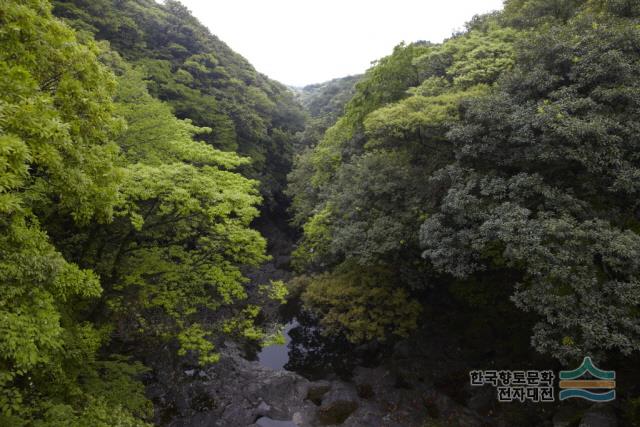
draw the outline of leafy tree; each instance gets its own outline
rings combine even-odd
[[[500,28],[492,17],[481,30],[458,35],[441,45],[422,43],[398,46],[390,56],[380,61],[366,73],[356,88],[356,93],[346,108],[345,115],[328,131],[317,147],[300,155],[290,178],[289,194],[293,194],[294,221],[303,224],[304,235],[293,257],[298,270],[324,271],[345,263],[364,267],[383,266],[397,272],[397,278],[390,286],[405,289],[419,290],[429,286],[431,279],[422,259],[417,230],[433,208],[439,190],[428,183],[432,173],[456,159],[454,148],[447,138],[447,132],[459,119],[459,105],[463,100],[483,95],[499,75],[513,66],[515,30]],[[359,286],[367,286],[367,282],[361,282]]]
[[[260,308],[248,303],[242,267],[265,261],[265,240],[250,226],[261,200],[257,183],[234,171],[250,160],[194,140],[195,135],[206,135],[212,130],[175,117],[170,107],[150,95],[144,80],[145,72],[126,63],[104,43],[97,45],[87,33],[77,34],[51,15],[51,6],[44,1],[4,2],[0,7],[0,198],[0,318],[0,425],[144,425],[151,415],[151,404],[144,397],[142,384],[134,379],[147,369],[125,356],[111,354],[113,349],[135,341],[134,357],[168,342],[179,343],[178,355],[194,354],[202,364],[217,361],[216,340],[234,333],[257,341],[264,337],[263,331],[254,325]],[[282,284],[274,283],[264,289],[263,298],[282,298]],[[194,64],[214,65],[215,58],[206,56],[191,58]],[[267,102],[256,93],[256,104]]]
[[[394,277],[391,271],[381,268],[362,269],[355,266],[344,265],[334,273],[312,277],[302,297],[304,302],[323,315],[322,322],[328,331],[343,331],[349,340],[356,343],[377,340],[384,341],[392,335],[404,337],[415,327],[420,307],[416,301],[409,300],[406,291],[393,285]]]
[[[301,136],[299,143],[301,148],[314,146],[321,140],[324,133],[329,127],[333,126],[338,119],[344,112],[345,107],[355,93],[355,86],[362,77],[361,75],[357,75],[334,79],[325,83],[308,85],[300,89],[295,89],[298,100],[308,113],[309,115],[306,121],[304,131]]]
[[[116,206],[114,220],[108,224],[91,224],[69,233],[68,225],[55,230],[56,241],[70,258],[94,267],[101,277],[106,291],[103,299],[110,319],[117,326],[116,333],[120,340],[144,342],[149,346],[178,338],[183,355],[193,350],[202,363],[216,361],[218,357],[211,342],[223,333],[225,306],[227,317],[244,316],[242,300],[247,298],[241,267],[265,261],[265,242],[258,232],[248,227],[257,214],[260,200],[256,182],[243,177],[232,170],[249,161],[232,153],[216,150],[206,143],[193,140],[194,135],[209,132],[174,116],[167,105],[149,95],[141,72],[131,68],[114,53],[103,60],[119,71],[114,110],[127,122],[127,127],[115,138],[121,148],[123,173],[120,192],[121,203]]]
[[[413,292],[428,307],[425,290],[445,288],[454,300],[458,294],[483,299],[472,286],[492,280],[499,289],[510,289],[511,303],[537,317],[531,342],[538,351],[566,361],[587,353],[604,357],[618,353],[628,356],[638,349],[638,218],[637,193],[638,174],[637,137],[638,10],[632,2],[517,0],[507,1],[504,12],[474,18],[465,31],[437,45],[422,43],[398,47],[364,75],[343,115],[316,146],[300,156],[290,177],[289,193],[293,195],[294,220],[305,232],[295,253],[298,269],[318,273],[344,268],[393,268],[399,272],[393,286]],[[343,303],[330,291],[325,299],[308,299],[309,304],[321,304],[325,315]],[[332,283],[319,281],[313,291],[317,295],[321,286],[331,289]],[[365,280],[345,286],[370,286]],[[529,315],[512,320],[528,324]]]
[[[119,199],[118,189],[124,175],[117,165],[117,146],[108,139],[122,125],[113,115],[112,94],[114,78],[97,60],[98,49],[94,43],[80,43],[72,31],[51,16],[49,5],[45,1],[31,0],[27,2],[3,2],[0,6],[0,126],[0,283],[0,422],[4,425],[27,425],[31,420],[39,419],[39,425],[59,425],[62,418],[70,425],[86,425],[88,419],[99,425],[143,425],[134,416],[148,417],[150,407],[131,377],[141,372],[140,365],[129,365],[121,358],[100,360],[98,350],[108,339],[108,331],[95,328],[85,320],[85,309],[103,293],[95,272],[68,261],[52,243],[41,223],[51,215],[60,215],[77,224],[109,222]],[[105,365],[124,374],[106,378],[100,372]],[[91,377],[91,383],[80,380]]]
[[[595,15],[583,11],[564,25],[553,27],[521,47],[518,64],[515,70],[502,80],[498,91],[465,106],[463,122],[448,135],[457,145],[459,164],[443,172],[439,179],[450,184],[438,213],[426,221],[421,232],[426,258],[440,268],[462,278],[495,264],[521,271],[513,299],[519,307],[538,313],[541,317],[532,337],[534,346],[563,360],[606,351],[619,351],[627,355],[639,349],[637,306],[639,299],[637,256],[639,249],[637,191],[638,162],[635,138],[638,107],[635,97],[639,59],[636,48],[639,34],[633,22],[610,15]]]
[[[334,122],[344,111],[345,105],[349,102],[355,91],[355,86],[362,77],[362,75],[355,75],[334,79],[324,83],[308,85],[298,90],[297,94],[300,101],[311,117],[325,117],[329,116]]]
[[[260,181],[260,189],[265,201],[265,208],[277,209],[283,198],[282,192],[286,182],[286,173],[291,167],[293,147],[297,140],[296,133],[303,129],[304,116],[292,93],[286,87],[256,72],[248,62],[213,35],[178,1],[167,1],[162,4],[149,0],[101,0],[88,2],[84,0],[54,0],[55,14],[66,19],[76,28],[89,31],[99,40],[107,40],[126,60],[144,67],[151,95],[169,103],[178,118],[189,119],[197,126],[211,128],[212,132],[202,135],[202,139],[218,149],[237,152],[253,160],[239,170],[247,176]]]

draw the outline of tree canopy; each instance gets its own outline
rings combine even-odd
[[[299,157],[290,176],[289,192],[293,195],[294,221],[302,226],[304,233],[295,254],[299,270],[318,275],[307,290],[312,306],[317,293],[328,292],[317,308],[339,330],[360,340],[363,324],[356,317],[336,320],[328,307],[340,308],[339,296],[333,297],[327,275],[343,281],[342,268],[391,269],[394,273],[393,286],[429,308],[424,292],[443,288],[454,294],[491,279],[498,288],[510,287],[511,298],[495,304],[512,304],[535,317],[530,343],[537,351],[567,362],[587,353],[605,357],[620,353],[628,356],[640,349],[638,308],[640,289],[637,260],[639,251],[638,159],[638,9],[634,2],[514,0],[506,2],[504,11],[474,18],[463,31],[438,45],[421,42],[397,46],[392,54],[378,61],[362,78],[344,113],[314,149]],[[369,282],[355,279],[347,285],[364,295],[376,288]],[[388,332],[379,332],[377,339],[384,339]]]
[[[253,160],[215,147],[211,128],[199,126],[198,118],[178,118],[172,105],[153,96],[148,71],[139,63],[127,62],[105,42],[96,42],[88,32],[77,33],[51,13],[51,5],[45,0],[1,3],[0,8],[0,316],[0,425],[145,425],[153,413],[138,377],[146,371],[138,352],[175,342],[180,355],[193,357],[203,364],[217,361],[216,342],[226,335],[261,341],[265,334],[253,322],[259,311],[254,298],[249,305],[243,269],[266,260],[264,237],[250,227],[262,201],[258,182],[237,172]],[[98,14],[99,3],[92,2],[75,9],[82,17],[100,20],[102,35],[111,34],[119,41],[111,45],[141,55],[145,52],[137,38],[125,40],[122,34],[140,34],[131,19],[123,19],[119,12],[132,10],[110,7]],[[275,102],[289,102],[284,89],[254,73],[250,77],[273,90],[274,105],[255,83],[241,84],[255,103],[235,100],[240,108],[275,108]],[[264,124],[264,142],[279,144],[289,138],[297,113],[289,103],[291,117],[281,117],[283,129]],[[195,54],[184,60],[197,70],[218,64],[212,55]],[[129,3],[150,8],[138,10],[136,18],[143,21],[154,7],[168,20],[169,11],[152,3]],[[197,24],[176,2],[165,7],[176,9],[175,18]],[[266,290],[265,297],[282,298],[275,283],[273,292]],[[238,65],[238,71],[247,64],[227,49]],[[117,354],[133,342],[136,350]],[[203,43],[216,42],[205,33]],[[117,25],[109,30],[101,20]],[[183,43],[197,42],[188,35]]]
[[[286,183],[286,174],[290,167],[296,133],[303,130],[304,124],[303,114],[292,93],[284,86],[259,73],[242,57],[233,51],[193,17],[181,3],[171,0],[161,4],[151,0],[100,0],[96,1],[74,0],[53,0],[54,13],[78,29],[92,34],[97,40],[106,40],[116,52],[143,72],[150,94],[169,104],[177,118],[190,119],[196,126],[212,128],[211,132],[201,136],[202,140],[221,150],[236,152],[252,160],[241,168],[244,175],[260,181],[260,187],[267,208],[276,208],[282,201],[282,191]]]

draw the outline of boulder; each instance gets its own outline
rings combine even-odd
[[[375,393],[372,385],[367,383],[357,383],[356,386],[358,396],[363,399],[370,399],[374,397]]]
[[[480,413],[485,414],[492,409],[495,404],[497,400],[496,394],[496,390],[494,388],[487,386],[476,388],[475,386],[471,391],[471,395],[467,401],[467,406],[471,409]]]
[[[264,416],[268,415],[272,408],[266,402],[262,401],[255,409],[254,412],[254,416],[264,417]]]
[[[326,393],[330,390],[331,386],[330,382],[325,380],[323,380],[314,382],[309,385],[306,398],[311,401],[317,405],[320,405],[323,397]]]
[[[424,401],[427,406],[429,414],[433,417],[448,420],[455,420],[459,425],[467,427],[479,427],[485,424],[484,420],[474,411],[457,403],[449,397],[435,390],[425,390],[423,393]]]
[[[317,413],[318,420],[324,425],[339,424],[343,423],[359,406],[357,393],[354,388],[344,383],[335,382],[332,386],[330,390],[323,396],[321,405]]]
[[[256,421],[255,425],[259,427],[297,427],[299,426],[292,421],[284,420],[276,420],[266,417],[262,417]]]

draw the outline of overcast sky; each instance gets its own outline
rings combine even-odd
[[[502,0],[181,0],[202,23],[234,50],[246,58],[261,72],[285,84],[297,86],[321,82],[334,78],[364,72],[372,61],[389,54],[395,45],[402,41],[410,42],[420,40],[441,41],[463,26],[474,15],[502,8]]]

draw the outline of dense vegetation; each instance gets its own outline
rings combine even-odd
[[[639,135],[640,8],[635,1],[574,0],[509,0],[503,12],[474,18],[464,31],[438,45],[422,42],[399,46],[364,75],[344,113],[314,149],[299,157],[290,178],[289,194],[293,195],[294,220],[305,232],[295,253],[297,269],[307,274],[304,298],[324,319],[324,324],[358,341],[404,336],[421,321],[419,311],[433,312],[432,295],[447,293],[458,302],[459,313],[472,309],[500,325],[528,325],[533,349],[562,361],[574,361],[589,353],[600,358],[637,355],[640,345],[640,207],[638,195],[640,178]]]
[[[325,131],[334,124],[343,113],[346,105],[353,96],[355,92],[355,85],[362,77],[362,75],[356,75],[331,80],[323,83],[308,85],[302,88],[293,88],[296,92],[297,98],[309,116],[306,122],[304,132],[301,137],[300,143],[303,148],[314,146],[321,140]]]
[[[220,343],[228,338],[261,342],[267,335],[256,320],[269,299],[281,302],[287,291],[281,281],[247,286],[246,272],[268,259],[265,239],[253,227],[259,215],[282,215],[291,198],[291,224],[302,232],[291,262],[298,274],[289,288],[301,289],[302,299],[329,331],[356,343],[389,343],[400,337],[424,340],[414,332],[441,313],[461,321],[447,332],[463,341],[483,328],[482,345],[524,354],[531,348],[555,363],[568,364],[588,355],[636,370],[640,339],[640,6],[636,0],[506,0],[504,11],[474,18],[463,31],[440,44],[421,42],[400,45],[363,74],[292,90],[263,76],[206,29],[177,1],[129,0],[7,0],[0,3],[0,426],[134,426],[150,424],[154,407],[144,396],[145,355],[163,348],[203,366],[218,361]]]
[[[250,66],[202,28],[181,6],[173,2],[163,6],[150,2],[87,3],[63,13],[79,12],[78,27],[112,39],[129,63],[105,43],[96,43],[89,31],[76,32],[51,14],[51,5],[44,0],[2,2],[0,6],[0,308],[0,425],[140,425],[150,418],[151,408],[136,377],[146,369],[130,357],[175,342],[178,354],[192,356],[204,364],[217,361],[216,338],[233,335],[260,341],[265,334],[252,323],[260,308],[248,302],[242,268],[265,261],[265,240],[250,225],[261,203],[259,183],[236,172],[240,169],[267,182],[265,194],[276,194],[286,171],[287,153],[302,116],[284,87],[257,74]],[[276,289],[263,288],[264,297],[282,297],[276,283]],[[250,158],[217,149],[236,149]],[[136,19],[149,27],[136,28]]]
[[[362,75],[355,75],[335,79],[322,83],[308,85],[296,90],[298,99],[310,116],[315,118],[327,116],[330,119],[337,120],[344,112],[344,108],[353,96],[355,92],[355,85],[362,77]]]
[[[187,9],[177,1],[170,0],[161,4],[153,0],[91,0],[53,0],[55,14],[78,29],[90,32],[96,39],[109,41],[112,48],[143,71],[150,94],[170,104],[177,118],[190,119],[196,126],[212,128],[211,132],[200,136],[202,140],[223,151],[235,151],[252,159],[251,164],[241,168],[250,177],[259,180],[262,195],[266,198],[266,207],[273,208],[282,202],[281,192],[286,182],[286,174],[290,167],[295,134],[303,129],[303,115],[292,94],[286,87],[256,72],[248,62],[213,35],[189,13]]]

